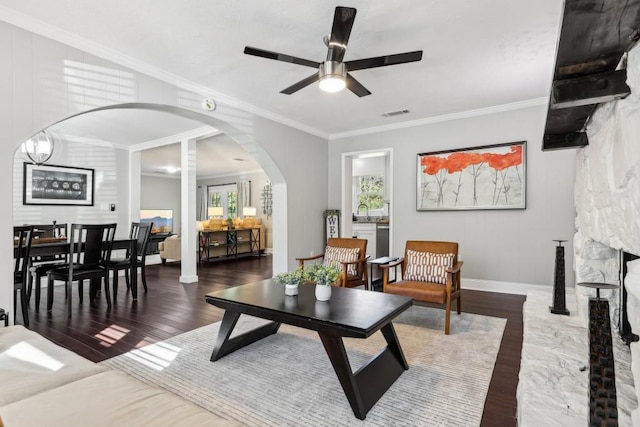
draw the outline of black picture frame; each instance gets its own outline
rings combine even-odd
[[[94,169],[55,165],[38,165],[25,162],[23,172],[23,205],[57,205],[80,206],[94,206]]]

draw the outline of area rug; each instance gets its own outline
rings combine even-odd
[[[317,333],[286,325],[281,326],[278,333],[228,355],[216,362],[209,362],[220,323],[212,324],[104,361],[102,365],[120,370],[146,383],[166,389],[224,418],[235,420],[250,426],[335,426],[348,425],[379,426],[406,425],[417,426],[476,426],[480,424],[483,408],[506,321],[502,319],[464,313],[460,315],[452,314],[451,335],[443,334],[444,310],[413,306],[393,322],[410,369],[404,372],[368,413],[364,422],[355,418]],[[345,339],[345,345],[354,371],[378,353],[387,344],[378,332],[368,339]],[[234,333],[239,333],[262,324],[264,320],[242,315]]]

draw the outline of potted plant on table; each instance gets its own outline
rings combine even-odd
[[[285,295],[293,296],[298,294],[298,286],[306,280],[306,275],[304,271],[300,266],[295,271],[279,273],[274,276],[274,279],[277,283],[285,285]]]
[[[316,283],[315,294],[318,301],[326,301],[330,299],[331,293],[331,285],[337,282],[341,274],[341,270],[334,265],[314,264],[307,270],[308,278]]]

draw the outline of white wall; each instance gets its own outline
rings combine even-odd
[[[322,211],[327,208],[327,142],[323,139],[256,115],[220,99],[214,113],[201,109],[201,101],[211,95],[183,89],[189,85],[175,85],[13,26],[0,21],[0,148],[0,200],[13,201],[13,174],[14,152],[25,140],[47,126],[76,114],[107,106],[145,103],[150,108],[161,108],[165,111],[176,112],[220,129],[244,147],[258,162],[274,184],[274,268],[276,272],[295,267],[295,257],[317,249],[322,239]],[[0,210],[0,223],[6,225],[0,228],[0,258],[11,259],[13,250],[11,244],[13,209]],[[12,309],[12,286],[0,287],[0,307]],[[0,281],[8,283],[12,280],[12,267],[10,263],[0,264]]]
[[[463,287],[483,287],[497,281],[516,284],[553,285],[555,252],[553,239],[571,240],[574,230],[573,184],[575,163],[575,150],[547,152],[540,151],[547,107],[539,106],[492,114],[333,140],[329,145],[329,206],[341,206],[341,153],[388,148],[393,148],[393,205],[390,212],[392,231],[392,254],[402,256],[406,239],[458,241],[463,262]],[[518,141],[527,140],[527,206],[525,210],[429,211],[416,211],[416,157],[418,153]],[[571,241],[566,250],[567,287],[573,285]]]
[[[75,142],[57,141],[54,154],[47,164],[77,167],[94,169],[94,206],[57,206],[23,205],[23,173],[24,155],[18,152],[14,157],[13,168],[13,225],[28,224],[45,224],[50,223],[54,220],[58,223],[67,223],[70,227],[71,223],[101,223],[114,222],[118,224],[116,231],[117,237],[127,237],[129,232],[129,199],[128,195],[129,183],[128,174],[117,171],[128,170],[129,160],[129,155],[127,151],[103,145],[98,146]],[[112,212],[109,207],[112,203],[116,205],[116,210]]]
[[[141,175],[141,182],[140,209],[173,209],[173,234],[181,234],[181,198],[180,179],[172,178],[158,177],[146,175]]]
[[[257,213],[256,217],[261,219],[266,231],[265,247],[270,253],[273,247],[273,217],[268,218],[263,212],[263,206],[261,196],[263,187],[268,183],[268,177],[263,173],[252,173],[239,175],[201,179],[197,181],[198,187],[204,187],[205,191],[207,186],[234,183],[241,181],[251,181],[251,194],[250,205],[256,208]],[[239,216],[242,216],[241,211]]]

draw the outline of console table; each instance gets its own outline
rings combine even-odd
[[[232,257],[236,259],[240,256],[247,255],[260,255],[260,228],[237,228],[225,230],[204,230],[199,232],[199,261],[205,259],[209,262],[213,259],[226,259]]]

